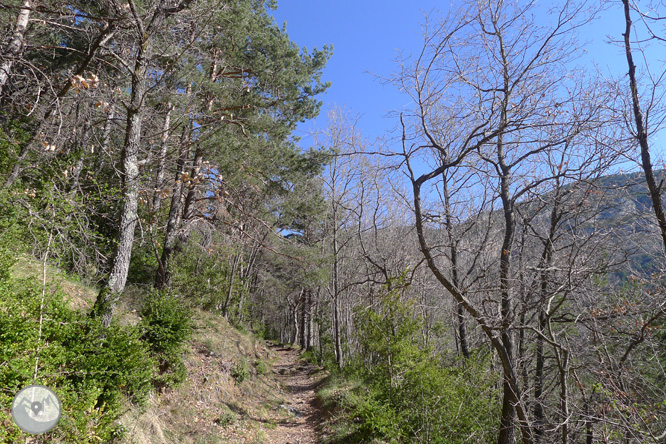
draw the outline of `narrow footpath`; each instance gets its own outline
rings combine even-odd
[[[278,361],[273,365],[273,371],[284,392],[285,403],[280,407],[285,409],[290,413],[287,418],[279,421],[274,429],[266,431],[266,443],[275,444],[317,444],[316,428],[320,420],[320,411],[316,404],[315,391],[325,374],[312,364],[299,359],[299,351],[281,346],[272,346],[273,350],[279,357]]]

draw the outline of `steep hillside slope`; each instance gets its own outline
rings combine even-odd
[[[292,442],[315,443],[314,428],[318,415],[313,403],[314,388],[326,373],[300,360],[298,350],[280,346],[261,340],[251,334],[238,331],[219,316],[197,310],[195,322],[196,329],[187,349],[185,361],[188,375],[186,381],[180,386],[154,396],[145,412],[134,408],[121,419],[126,432],[122,443],[148,444],[179,443],[235,444]]]
[[[224,317],[198,309],[191,309],[193,326],[193,331],[184,348],[184,362],[187,375],[183,383],[175,387],[153,391],[146,406],[140,407],[126,402],[126,412],[119,420],[122,432],[119,438],[112,441],[117,444],[218,443],[256,443],[291,442],[316,443],[315,427],[319,419],[319,412],[314,403],[314,390],[326,373],[300,359],[300,351],[296,348],[278,345],[259,338],[252,333],[241,331],[229,324]],[[46,266],[46,283],[62,289],[66,300],[73,309],[85,312],[91,308],[98,291],[51,266]],[[140,322],[140,302],[146,288],[130,287],[126,293],[116,316],[122,325],[135,325]],[[42,281],[42,263],[22,255],[12,269],[14,278]]]

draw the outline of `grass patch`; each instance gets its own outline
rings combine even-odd
[[[332,374],[325,379],[317,392],[317,399],[324,413],[324,420],[320,427],[323,444],[362,443],[365,438],[361,430],[361,423],[355,419],[354,413],[362,406],[362,395],[365,389],[362,382],[354,379],[346,379],[342,374]]]
[[[59,287],[62,291],[66,300],[73,309],[84,310],[90,308],[97,297],[98,291],[94,286],[84,282],[77,276],[68,275],[58,268],[51,265],[47,264],[46,269],[46,281],[48,285]],[[26,255],[19,255],[10,270],[11,277],[17,280],[28,279],[40,284],[42,283],[43,270],[41,262]]]

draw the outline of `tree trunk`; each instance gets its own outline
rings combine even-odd
[[[443,191],[445,203],[445,218],[446,230],[449,240],[449,244],[451,259],[452,279],[454,284],[458,289],[460,286],[458,269],[457,250],[457,245],[454,239],[453,231],[454,227],[451,211],[450,195],[448,187],[448,179],[445,172],[442,173],[443,183]],[[458,303],[457,310],[458,333],[460,344],[460,350],[464,358],[469,358],[470,354],[468,345],[464,313],[464,309],[462,305]],[[448,163],[448,156],[444,154],[442,160],[443,164]]]
[[[497,149],[500,177],[500,195],[503,207],[503,213],[505,226],[500,255],[500,289],[501,301],[500,305],[501,319],[501,339],[510,365],[513,369],[513,341],[511,333],[513,318],[511,292],[511,250],[513,246],[513,238],[515,227],[513,202],[510,196],[511,171],[505,162],[503,140],[503,136],[501,132],[498,136]],[[515,395],[508,376],[505,371],[504,375],[501,424],[497,444],[515,444],[515,414],[514,401]],[[504,107],[502,113],[502,122],[506,122],[506,112]]]
[[[127,109],[126,130],[122,156],[123,201],[118,238],[118,243],[110,276],[102,288],[93,307],[93,315],[101,318],[102,324],[107,328],[110,324],[116,304],[125,286],[129,269],[136,226],[138,221],[139,164],[138,159],[142,129],[144,96],[146,92],[146,84],[147,62],[151,56],[151,46],[149,41],[140,41],[132,75],[132,89],[130,103]]]
[[[534,435],[535,443],[540,443],[543,437],[544,429],[543,393],[544,381],[544,341],[542,336],[538,335],[536,339],[536,359],[534,381]],[[539,317],[539,331],[543,333],[546,327],[546,319],[544,310],[540,308]]]
[[[560,183],[558,178],[556,185],[557,186],[555,198],[550,216],[550,225],[547,239],[545,239],[544,246],[541,259],[539,264],[541,269],[540,273],[539,316],[539,332],[542,333],[536,337],[536,358],[534,400],[535,404],[534,408],[535,426],[535,440],[538,444],[543,439],[544,429],[543,393],[544,381],[544,366],[545,362],[543,333],[545,335],[549,313],[546,312],[544,305],[548,296],[549,270],[552,265],[554,246],[554,241],[558,225],[562,215],[560,211]]]
[[[3,54],[3,60],[0,66],[0,97],[4,87],[8,81],[12,67],[15,61],[22,54],[25,44],[25,34],[29,21],[30,14],[32,7],[31,0],[24,0],[18,15],[12,36]]]
[[[196,202],[197,183],[200,172],[203,165],[203,149],[198,145],[195,151],[192,167],[189,176],[188,190],[185,200],[183,212],[183,226],[179,234],[179,238],[182,244],[188,241],[192,223],[195,212]]]
[[[300,324],[300,329],[301,333],[300,344],[302,350],[305,350],[307,346],[307,336],[306,319],[308,308],[308,292],[311,290],[304,290],[301,296]]]
[[[233,289],[234,281],[237,269],[240,259],[241,253],[237,253],[234,258],[229,279],[229,284],[225,301],[222,310],[224,316],[228,321],[228,309],[232,294],[233,294]]]
[[[648,140],[648,134],[647,129],[644,124],[643,114],[640,105],[637,82],[635,73],[636,67],[633,61],[633,57],[630,40],[632,21],[630,15],[630,6],[628,0],[621,0],[624,6],[625,24],[624,41],[626,58],[628,66],[628,71],[633,108],[634,119],[636,127],[636,138],[640,146],[641,154],[641,164],[645,174],[645,178],[653,205],[654,212],[660,229],[660,233],[662,237],[662,247],[666,253],[666,219],[661,198],[661,186],[664,184],[657,185],[653,171]]]
[[[569,355],[567,350],[561,350],[561,352],[556,353],[557,361],[560,374],[560,413],[562,420],[562,428],[561,426],[562,433],[561,440],[562,444],[568,444],[569,430],[568,423],[569,425],[569,407],[568,390],[567,379]]]
[[[314,292],[310,290],[309,297],[309,303],[308,303],[310,310],[308,318],[308,341],[306,349],[309,351],[314,347],[315,343],[315,323],[314,321],[316,313],[318,309],[318,304],[320,288],[317,288],[317,298],[314,297]]]
[[[590,409],[589,404],[589,400],[585,399],[585,414],[586,418],[585,420],[586,440],[586,444],[593,444],[594,440],[594,435],[592,422]]]
[[[122,158],[123,184],[123,203],[118,240],[118,244],[115,255],[113,268],[107,281],[98,296],[93,309],[95,316],[101,317],[104,326],[109,327],[115,306],[120,294],[124,289],[128,274],[134,238],[134,234],[138,219],[138,151],[141,132],[142,116],[141,108],[137,109],[129,109],[128,114],[125,147]]]
[[[164,178],[165,166],[169,137],[171,112],[173,109],[173,104],[168,103],[161,136],[161,146],[158,161],[153,198],[152,207],[153,218],[156,218],[161,207],[162,197],[161,195]]]
[[[101,147],[103,151],[107,151],[110,149],[111,139],[111,129],[113,121],[115,117],[115,111],[113,106],[111,106],[108,113],[107,112],[107,117],[105,121],[105,125],[103,130],[102,141],[102,145]]]
[[[170,207],[165,234],[164,243],[161,254],[155,279],[154,288],[161,289],[170,285],[170,260],[176,245],[177,237],[177,232],[181,224],[183,212],[183,177],[185,164],[189,155],[189,143],[191,127],[191,123],[187,122],[184,126],[181,134],[180,143],[181,147],[176,165],[176,170],[175,174]],[[187,86],[186,94],[189,98],[191,91],[191,85]]]
[[[338,206],[335,183],[333,183],[332,190],[332,237],[333,259],[333,292],[332,296],[333,308],[333,328],[336,363],[339,369],[343,368],[344,361],[343,360],[341,343],[340,308],[340,300],[339,269],[339,261],[338,226]],[[334,159],[334,168],[337,166]]]
[[[86,150],[89,145],[90,125],[89,123],[84,123],[81,131],[81,135],[75,143],[78,147],[76,154],[78,158],[72,171],[68,193],[68,197],[72,200],[80,186],[80,175],[83,169],[84,159]],[[80,119],[78,107],[77,108],[77,121]]]
[[[301,321],[300,313],[302,308],[304,297],[305,289],[301,288],[299,295],[291,307],[292,311],[291,316],[293,324],[293,328],[294,334],[292,342],[291,342],[293,346],[298,346],[301,342],[303,331]]]

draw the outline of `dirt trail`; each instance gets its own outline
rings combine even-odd
[[[310,363],[299,359],[299,351],[279,346],[273,346],[273,350],[278,354],[279,359],[273,366],[273,372],[283,388],[285,403],[282,407],[290,413],[288,419],[281,420],[273,430],[266,431],[266,443],[275,444],[317,444],[316,428],[320,419],[320,411],[316,404],[315,395],[316,388],[324,377],[324,373]]]

